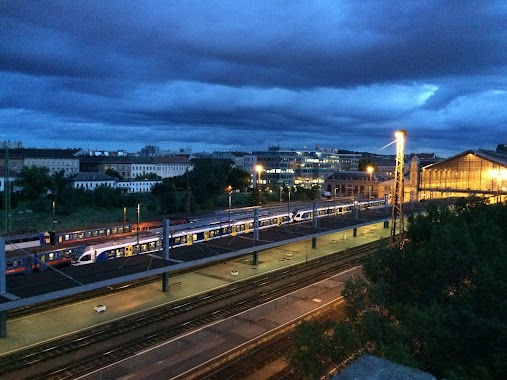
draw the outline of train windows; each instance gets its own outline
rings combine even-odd
[[[116,258],[124,257],[123,256],[124,253],[123,248],[118,248],[116,251]]]
[[[21,266],[21,260],[7,260],[6,265],[6,269],[13,268],[20,266]]]
[[[48,254],[48,261],[53,261],[55,258],[55,253],[52,252]],[[42,259],[44,256],[40,259],[42,260],[40,261],[45,261],[43,260]]]
[[[182,236],[180,237],[176,237],[175,240],[175,245],[185,244],[186,242],[186,236]]]

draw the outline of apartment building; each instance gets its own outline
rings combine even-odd
[[[49,169],[49,175],[52,175],[63,170],[66,177],[79,173],[79,157],[80,149],[43,149],[21,148],[16,148],[8,151],[10,169],[19,172],[25,167],[45,167]]]

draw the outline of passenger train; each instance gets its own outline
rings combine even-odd
[[[318,217],[334,215],[338,215],[353,212],[356,208],[359,210],[368,208],[381,207],[385,205],[385,199],[377,199],[373,200],[361,202],[356,202],[348,204],[335,205],[331,205],[326,207],[317,208],[316,212]],[[293,217],[294,221],[299,222],[313,219],[313,210],[303,210],[301,211],[296,211]]]
[[[138,240],[134,237],[111,243],[111,242],[95,245],[82,246],[76,249],[73,255],[72,265],[76,266],[136,255],[155,252],[162,250],[162,237],[159,234],[143,238]],[[203,242],[227,236],[234,236],[248,233],[254,229],[254,219],[232,222],[231,226],[218,224],[199,228],[182,230],[170,234],[169,239],[169,244],[171,248],[175,248],[185,246],[190,246],[194,243],[199,242]],[[281,215],[262,217],[259,218],[259,229],[263,229],[278,226],[292,222],[292,216],[285,214]]]
[[[6,237],[6,251],[11,251],[21,249],[32,248],[42,246],[72,244],[102,237],[117,236],[124,234],[134,233],[138,231],[148,231],[153,229],[162,227],[162,223],[159,219],[158,221],[148,221],[139,223],[139,228],[137,223],[131,223],[120,226],[103,227],[67,232],[61,232],[47,231],[40,233],[17,235]],[[171,225],[176,225],[189,223],[188,218],[170,218]]]
[[[8,275],[21,273],[28,274],[35,270],[42,271],[47,269],[51,266],[57,267],[58,266],[69,265],[72,260],[72,255],[75,248],[65,248],[61,249],[58,249],[46,252],[40,252],[28,254],[22,254],[11,252],[6,252],[6,274]]]
[[[162,236],[158,233],[150,236],[131,237],[103,243],[86,245],[67,249],[62,249],[18,257],[7,257],[7,274],[22,273],[29,273],[34,270],[43,270],[52,265],[70,264],[78,266],[120,258],[162,251]],[[227,236],[234,236],[251,232],[254,228],[254,219],[251,217],[247,219],[232,221],[230,225],[226,223],[211,224],[206,226],[182,228],[170,231],[169,244],[171,248],[190,246],[194,243],[203,242]],[[264,215],[259,217],[259,229],[265,229],[291,223],[312,220],[313,216],[313,210],[303,210],[275,215]],[[364,209],[370,207],[381,207],[385,205],[384,199],[338,205],[331,205],[317,209],[317,216],[320,217],[343,214],[352,212],[356,209]]]

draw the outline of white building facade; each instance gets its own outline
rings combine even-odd
[[[151,192],[156,184],[163,183],[159,180],[123,180],[116,182],[116,188],[121,190],[124,193],[144,193]]]

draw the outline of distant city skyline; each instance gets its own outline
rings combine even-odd
[[[270,145],[299,148],[314,146],[392,155],[396,147],[382,148],[394,140],[394,130],[407,130],[406,153],[434,153],[444,158],[469,149],[495,149],[498,144],[507,143],[507,10],[505,1],[472,2],[440,1],[293,1],[289,2],[212,0],[208,1],[96,1],[72,2],[5,0],[0,7],[0,82],[0,140],[19,141],[26,147],[138,151],[150,143],[168,151],[189,147],[195,152],[266,150]]]

